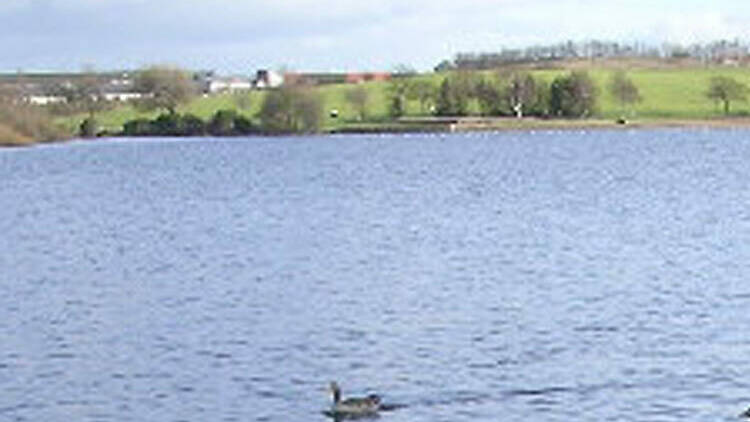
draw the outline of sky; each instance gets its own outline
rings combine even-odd
[[[212,69],[225,74],[251,74],[258,68],[315,71],[391,70],[400,64],[426,71],[459,52],[489,52],[541,44],[595,39],[630,43],[638,41],[659,45],[665,42],[686,44],[724,39],[750,40],[750,0],[414,0],[0,0],[0,71],[74,71],[90,68],[101,70],[135,69],[154,64],[169,64],[195,70]]]

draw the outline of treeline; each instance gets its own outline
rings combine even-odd
[[[429,103],[431,113],[440,116],[464,116],[477,113],[484,116],[509,116],[522,117],[526,116],[575,118],[588,117],[596,113],[599,89],[587,72],[576,71],[556,77],[550,84],[527,73],[508,73],[502,72],[492,75],[469,71],[456,71],[448,74],[439,85],[434,86],[427,80],[401,79],[393,81],[389,94],[390,114],[394,117],[401,117],[404,113],[405,100],[419,100],[422,108]],[[618,75],[619,80],[627,85],[630,90],[638,90],[623,73]],[[635,102],[637,95],[632,95],[623,101],[629,103]]]
[[[750,44],[736,40],[721,40],[708,43],[698,43],[686,45],[667,43],[656,46],[640,42],[624,43],[596,40],[581,42],[570,41],[547,45],[541,45],[522,48],[504,48],[496,52],[467,52],[459,53],[451,60],[445,60],[436,66],[435,71],[463,69],[483,70],[516,64],[547,62],[574,59],[589,59],[602,58],[606,59],[623,58],[665,59],[690,58],[706,63],[720,63],[729,61],[746,62],[750,57]]]

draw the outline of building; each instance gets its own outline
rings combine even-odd
[[[232,93],[252,90],[253,84],[249,78],[241,76],[231,76],[223,77],[218,75],[212,70],[200,71],[193,74],[193,79],[200,91],[205,94],[211,94]]]
[[[324,85],[329,84],[354,84],[378,81],[387,81],[391,79],[392,75],[386,72],[350,72],[346,73],[326,72],[315,73],[309,72],[304,72],[300,73],[294,72],[285,73],[283,78],[285,83],[292,84]]]
[[[145,95],[135,91],[134,80],[128,72],[107,72],[105,73],[48,73],[0,74],[0,91],[4,92],[22,102],[34,105],[49,105],[66,103],[72,92],[83,87],[95,100],[118,101],[128,101],[140,99]]]
[[[134,82],[129,73],[123,72],[122,74],[114,75],[109,79],[107,83],[101,86],[101,98],[107,101],[117,101],[124,102],[136,100],[143,98],[144,94],[135,90]]]
[[[253,82],[254,87],[258,89],[277,88],[284,84],[285,80],[285,75],[283,75],[274,71],[262,69],[256,72],[256,76]]]
[[[384,72],[361,72],[357,73],[347,73],[345,79],[347,83],[361,83],[375,81],[387,81],[391,79],[391,74]]]
[[[241,91],[250,91],[253,87],[253,83],[248,78],[238,77],[214,77],[208,80],[207,80],[204,86],[204,92],[209,94],[228,93],[233,93]]]
[[[48,95],[39,93],[41,94],[30,94],[23,96],[22,101],[25,103],[32,105],[38,105],[43,106],[57,104],[66,103],[67,99],[63,96],[55,95]]]

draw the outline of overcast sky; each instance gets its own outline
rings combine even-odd
[[[388,70],[399,64],[406,64],[421,70],[427,70],[458,52],[497,51],[504,47],[518,47],[571,40],[599,39],[625,42],[642,41],[658,44],[662,42],[693,43],[724,38],[750,40],[750,0],[365,0],[0,0],[0,71],[79,70],[88,65],[100,70],[136,68],[151,64],[172,64],[194,69],[215,69],[223,73],[249,73],[258,68],[281,68],[324,71],[365,70]]]

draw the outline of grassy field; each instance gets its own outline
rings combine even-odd
[[[715,76],[728,76],[736,79],[740,82],[750,86],[750,69],[728,68],[680,68],[678,69],[639,69],[628,71],[627,74],[639,90],[643,101],[632,107],[636,117],[651,119],[667,118],[672,119],[707,119],[723,117],[722,109],[706,97],[710,79]],[[599,116],[605,118],[614,118],[622,114],[623,108],[609,92],[607,87],[614,70],[593,68],[588,70],[600,89],[599,103]],[[539,71],[534,73],[549,82],[562,71]],[[741,113],[746,110],[750,110],[749,103],[735,103],[731,109],[735,112]]]
[[[710,68],[704,67],[682,68],[644,68],[631,70],[627,73],[639,90],[643,101],[625,111],[606,89],[613,72],[612,68],[592,66],[586,69],[594,79],[600,90],[598,119],[613,119],[627,112],[629,119],[653,122],[662,119],[681,120],[712,119],[723,117],[720,107],[705,96],[711,78],[719,75],[728,76],[750,86],[750,69],[738,68]],[[357,114],[346,98],[346,92],[357,87],[352,85],[326,85],[318,88],[323,96],[326,113],[325,130],[342,129],[349,125],[360,125],[369,124],[372,129],[380,122],[385,123],[388,119],[388,82],[373,82],[362,85],[368,91],[367,122],[359,122]],[[246,95],[244,100],[238,102],[238,97],[230,95],[202,96],[181,107],[179,112],[192,113],[207,120],[218,109],[236,109],[248,116],[257,115],[263,100],[264,92],[254,91]],[[98,114],[98,120],[104,129],[115,132],[120,130],[126,121],[140,117],[154,118],[157,112],[141,112],[130,106],[124,105]],[[569,72],[565,69],[531,71],[538,78],[550,83],[556,76]],[[86,116],[78,115],[57,120],[72,132]],[[407,116],[425,115],[417,101],[409,101],[406,108]],[[740,102],[732,104],[732,112],[745,115],[750,111],[750,104]],[[437,87],[444,76],[440,74],[431,74],[418,77],[430,79]],[[339,111],[339,118],[331,118],[327,112],[334,109]],[[485,77],[491,77],[493,72],[485,72]]]

